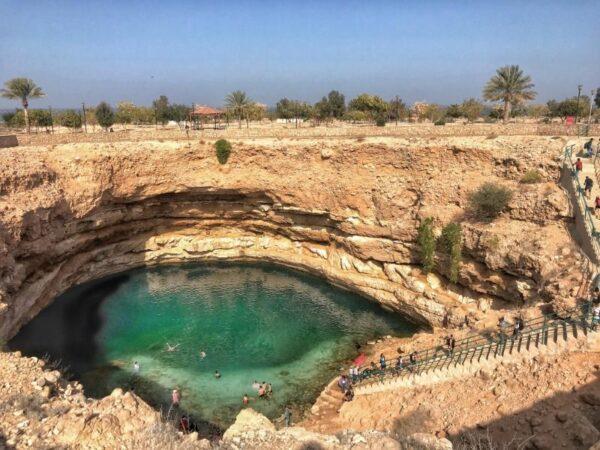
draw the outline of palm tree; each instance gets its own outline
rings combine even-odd
[[[15,78],[5,82],[5,88],[0,91],[0,96],[10,99],[16,99],[20,100],[24,110],[24,118],[28,134],[30,132],[30,128],[28,112],[28,99],[39,98],[45,96],[41,88],[36,85],[31,79],[23,78]]]
[[[239,128],[241,128],[241,122],[244,117],[249,106],[253,103],[251,99],[247,96],[245,92],[240,90],[237,90],[227,95],[225,99],[226,107],[232,111],[238,118],[239,124]]]
[[[535,86],[531,81],[531,77],[523,74],[523,72],[518,65],[500,67],[495,74],[487,83],[483,91],[483,95],[486,100],[493,101],[504,101],[503,119],[505,123],[509,118],[512,106],[528,100],[533,100],[537,93],[531,89]]]

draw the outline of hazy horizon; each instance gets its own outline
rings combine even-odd
[[[168,4],[159,1],[85,2],[64,1],[44,2],[0,0],[0,84],[14,77],[31,77],[48,96],[31,102],[31,108],[65,108],[107,101],[113,105],[124,99],[146,105],[163,93],[174,103],[221,105],[226,94],[237,89],[245,90],[253,100],[271,105],[283,97],[315,102],[334,88],[345,94],[347,100],[363,92],[379,95],[388,100],[398,94],[405,102],[424,101],[450,105],[470,97],[481,98],[482,87],[500,65],[517,64],[534,80],[538,103],[577,95],[577,85],[582,83],[585,96],[600,86],[600,30],[597,1],[461,2],[438,1],[402,2],[306,1],[301,4],[283,1],[232,1],[228,3],[181,1]],[[17,108],[17,102],[0,98],[0,110]]]

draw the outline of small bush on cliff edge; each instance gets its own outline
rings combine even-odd
[[[543,178],[540,172],[534,169],[535,170],[530,170],[524,174],[524,175],[521,179],[521,183],[528,184],[532,184],[539,183],[543,181]]]
[[[458,277],[462,255],[462,233],[461,226],[456,223],[449,223],[442,229],[441,240],[444,250],[450,257],[450,281],[454,283],[458,282]]]
[[[429,217],[422,221],[418,229],[417,242],[420,248],[420,254],[424,273],[427,273],[434,269],[435,262],[434,257],[436,245],[436,239],[433,230],[433,218]]]
[[[488,182],[484,184],[470,195],[469,200],[471,207],[477,216],[481,218],[495,218],[508,206],[513,194],[511,190],[496,183]]]
[[[221,140],[216,141],[214,145],[215,146],[216,154],[218,160],[220,164],[226,164],[229,158],[232,148],[231,143],[224,139],[219,139]]]

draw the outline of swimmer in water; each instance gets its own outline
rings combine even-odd
[[[177,350],[180,344],[175,344],[177,345],[171,346],[167,341],[166,346],[166,351],[169,352],[173,352]]]
[[[204,359],[206,357],[206,353],[204,351],[200,351],[199,354],[201,359]]]

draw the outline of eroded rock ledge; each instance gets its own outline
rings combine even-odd
[[[570,295],[578,274],[577,268],[583,261],[565,229],[569,218],[567,198],[554,182],[559,177],[556,157],[563,143],[547,138],[529,138],[526,155],[515,155],[517,149],[509,143],[472,140],[461,147],[446,141],[430,143],[387,140],[381,143],[363,143],[354,141],[301,143],[282,140],[234,143],[234,153],[227,166],[219,166],[209,143],[171,143],[145,142],[20,148],[2,153],[0,190],[0,336],[11,337],[57,295],[77,283],[142,265],[221,259],[266,260],[319,274],[333,283],[358,292],[423,324],[437,325],[447,313],[458,324],[469,314],[475,321],[482,310]],[[425,276],[419,272],[415,238],[419,219],[431,215],[440,226],[451,220],[462,222],[464,234],[464,261],[457,286],[450,286],[445,279],[444,256],[439,256],[438,275]],[[466,209],[468,192],[489,178],[514,186],[516,193],[508,213],[493,223],[480,223],[470,218]],[[545,183],[527,186],[517,184],[521,174],[535,165],[545,177]]]

